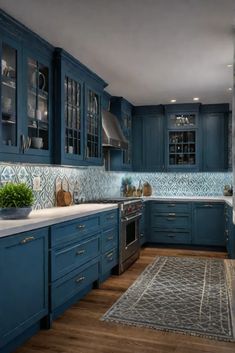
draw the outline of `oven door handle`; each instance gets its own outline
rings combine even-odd
[[[142,215],[142,213],[139,213],[131,217],[124,217],[124,221],[128,222],[129,221],[140,218]]]

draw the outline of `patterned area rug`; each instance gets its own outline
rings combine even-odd
[[[225,267],[223,260],[217,259],[182,257],[164,257],[160,256],[155,259],[153,263],[149,265],[133,284],[110,309],[101,319],[130,325],[147,327],[165,331],[171,331],[221,340],[234,341],[230,308],[229,291],[227,284]]]

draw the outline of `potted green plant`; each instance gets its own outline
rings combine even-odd
[[[0,188],[0,217],[3,219],[16,219],[27,218],[32,209],[32,207],[34,200],[32,189],[24,183],[7,183]]]

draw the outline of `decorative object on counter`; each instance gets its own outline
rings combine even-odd
[[[143,196],[151,196],[152,194],[152,189],[151,185],[147,182],[146,181],[143,185]]]
[[[69,190],[69,184],[67,178],[64,177],[63,179],[57,178],[56,181],[56,205],[59,207],[70,206],[72,203],[72,196]]]
[[[142,184],[140,179],[139,184],[139,185],[137,189],[136,194],[137,197],[141,197],[143,192],[143,189]]]
[[[19,184],[11,183],[7,183],[0,188],[0,218],[5,219],[18,219],[27,218],[32,209],[32,206],[34,202],[34,198],[33,194],[32,189],[28,187],[25,183],[17,183]]]
[[[224,188],[223,192],[224,196],[232,196],[233,194],[233,189],[232,185],[225,185]]]
[[[117,301],[103,317],[102,320],[135,326],[146,327],[158,330],[176,332],[196,336],[200,336],[213,339],[229,341],[234,341],[233,327],[230,300],[230,289],[227,280],[227,274],[223,259],[198,258],[182,257],[170,257],[158,256],[144,271],[122,296]]]
[[[130,177],[124,177],[126,178],[122,178],[121,185],[121,196],[125,196],[128,197],[133,196],[133,191],[132,178]]]
[[[73,200],[74,204],[79,204],[79,185],[77,180],[75,183],[75,184],[73,192]]]

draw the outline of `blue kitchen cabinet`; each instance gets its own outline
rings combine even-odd
[[[201,142],[200,138],[199,119],[199,112],[200,104],[178,104],[174,105],[166,105],[165,110],[167,122],[166,151],[166,165],[168,171],[198,171],[200,168],[201,159],[200,158],[200,151],[199,147]]]
[[[225,204],[225,215],[224,213],[225,219],[225,234],[226,244],[228,255],[230,259],[235,259],[235,227],[233,223],[233,210],[232,206]]]
[[[62,49],[56,47],[55,54],[55,95],[56,99],[55,122],[55,161],[57,164],[74,165],[102,165],[102,130],[101,111],[103,91],[106,84],[103,80]]]
[[[40,328],[40,320],[48,314],[48,228],[44,228],[37,230],[14,235],[0,239],[0,278],[2,288],[0,298],[0,338],[0,348],[1,352],[7,352],[16,348],[16,345],[21,343],[29,337],[28,331],[32,332]]]
[[[202,107],[202,114],[201,118],[202,122],[202,165],[203,171],[223,171],[228,169],[228,124],[229,104],[221,104],[219,105],[206,105]]]
[[[191,244],[192,222],[192,206],[190,202],[170,201],[161,202],[157,201],[151,201],[150,206],[150,228],[148,237],[148,241],[152,243],[167,244]]]
[[[110,150],[110,169],[114,171],[128,171],[132,170],[132,105],[126,100],[122,97],[110,97],[110,112],[117,116],[123,133],[125,137],[128,142],[128,146],[127,150],[123,150],[113,149]]]
[[[226,238],[224,232],[225,223],[224,220],[224,204],[215,202],[195,202],[193,205],[193,223],[192,225],[193,229],[193,233],[192,244],[197,245],[211,246],[215,246],[226,247]]]
[[[16,21],[1,11],[0,14],[0,24],[1,38],[0,42],[1,68],[1,114],[0,135],[1,139],[0,148],[0,160],[5,161],[49,163],[52,161],[52,143],[51,139],[52,125],[52,71],[53,47]]]
[[[165,128],[163,110],[163,106],[148,106],[144,107],[140,106],[141,107],[135,107],[133,111],[133,170],[136,171],[146,171],[146,172],[163,171],[165,170],[164,152],[164,136]]]
[[[143,246],[147,241],[147,230],[146,230],[148,219],[148,208],[149,210],[148,203],[146,202],[143,203],[142,215],[140,221],[140,245]]]

